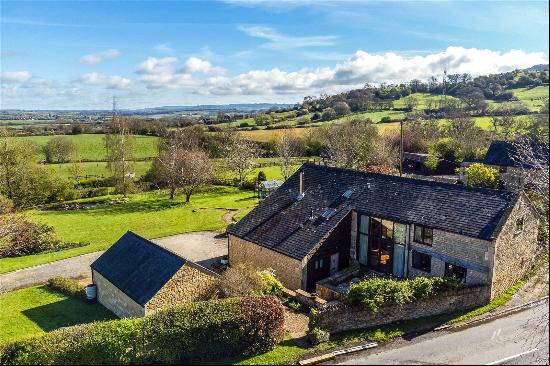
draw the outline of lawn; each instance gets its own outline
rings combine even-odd
[[[81,171],[80,175],[80,179],[85,179],[93,177],[108,177],[112,175],[106,166],[106,162],[84,162],[78,163]],[[71,170],[73,167],[73,163],[68,163],[64,164],[48,164],[46,167],[53,170],[64,178],[68,178],[72,176]],[[133,173],[134,172],[138,178],[146,174],[152,164],[152,161],[138,161],[134,163]]]
[[[510,89],[516,98],[525,103],[534,111],[539,111],[544,104],[544,100],[549,98],[549,86],[547,85],[545,86],[538,86],[534,88],[524,88]]]
[[[68,297],[52,290],[45,286],[36,286],[0,294],[0,343],[20,338],[39,334],[57,329],[62,327],[102,320],[107,320],[115,318],[113,314],[99,304],[90,304],[83,301]]]
[[[81,160],[94,161],[105,159],[104,134],[82,134],[80,135],[63,135],[72,141],[77,148]],[[135,158],[138,159],[153,157],[157,155],[157,137],[147,136],[135,136]],[[40,148],[46,145],[47,142],[55,136],[34,136],[12,137],[34,143]],[[41,160],[45,159],[43,153],[39,151],[38,158]]]
[[[0,273],[10,272],[18,269],[45,263],[95,251],[106,249],[127,231],[131,230],[149,239],[189,232],[208,230],[217,230],[226,226],[221,217],[230,209],[235,209],[253,207],[258,202],[251,191],[246,191],[231,187],[214,186],[204,192],[193,195],[189,204],[185,204],[182,196],[170,201],[165,191],[157,191],[130,195],[129,202],[122,204],[106,204],[87,209],[63,211],[41,210],[33,210],[28,212],[34,220],[53,226],[56,232],[63,240],[71,242],[86,242],[91,244],[82,247],[51,253],[39,254],[22,257],[0,259]]]

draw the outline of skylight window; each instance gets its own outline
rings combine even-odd
[[[335,214],[336,210],[333,208],[328,208],[323,212],[324,213],[320,216],[328,220],[331,217]]]
[[[349,189],[345,191],[342,195],[343,198],[349,199],[353,192],[353,190]]]

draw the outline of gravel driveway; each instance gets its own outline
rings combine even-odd
[[[89,265],[103,253],[103,251],[86,254],[33,267],[26,268],[0,275],[0,293],[34,285],[46,282],[50,278],[57,276],[76,278],[91,277]],[[152,241],[188,259],[208,268],[210,264],[227,254],[227,239],[220,235],[219,233],[206,231],[189,233],[154,239]]]

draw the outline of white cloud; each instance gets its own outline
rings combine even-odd
[[[92,72],[83,75],[76,80],[83,84],[94,86],[100,86],[109,89],[119,89],[128,87],[131,83],[131,80],[120,76],[110,76],[101,74],[96,72]]]
[[[426,80],[432,76],[441,76],[445,69],[450,73],[468,73],[475,76],[504,72],[528,67],[537,64],[549,62],[544,53],[538,52],[529,53],[519,50],[512,50],[503,53],[486,49],[468,49],[461,47],[450,47],[445,50],[425,55],[403,55],[393,52],[374,54],[359,50],[351,57],[333,67],[328,67],[295,71],[286,71],[275,68],[271,70],[254,70],[236,76],[232,78],[222,77],[206,79],[204,85],[210,93],[227,95],[234,94],[250,95],[255,94],[291,94],[302,95],[306,93],[335,92],[360,86],[366,83],[396,83],[417,79]]]
[[[161,43],[163,44],[159,44],[154,47],[155,50],[161,52],[171,52],[174,50],[170,47],[169,43]]]
[[[23,83],[28,81],[31,79],[32,75],[29,71],[7,71],[1,73],[1,78],[2,82],[7,83]]]
[[[115,58],[119,56],[120,56],[120,52],[118,50],[114,49],[109,49],[103,51],[92,54],[85,55],[80,58],[80,63],[87,64],[96,64],[104,60],[109,59]]]
[[[299,49],[300,48],[322,46],[329,46],[334,45],[337,38],[336,36],[314,36],[294,37],[281,34],[276,29],[265,26],[240,26],[237,28],[252,37],[264,39],[269,41],[262,46],[265,48],[276,50]]]
[[[153,57],[149,57],[148,59],[140,64],[137,69],[137,73],[142,74],[155,74],[170,73],[175,71],[175,64],[179,62],[178,58],[174,57],[157,58]]]
[[[207,73],[211,70],[212,66],[210,62],[196,57],[189,57],[185,63],[184,68],[182,71],[185,73],[197,73],[195,72]]]

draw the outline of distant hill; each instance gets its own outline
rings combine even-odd
[[[271,109],[282,109],[295,107],[295,104],[263,103],[245,103],[243,104],[231,104],[209,105],[175,106],[166,106],[135,109],[120,109],[116,111],[120,114],[129,115],[141,115],[168,114],[180,112],[206,112],[210,113],[223,112],[229,113],[234,112],[248,113],[264,111]],[[0,112],[42,112],[59,113],[64,114],[69,113],[83,115],[100,115],[111,114],[112,110],[108,109],[100,110],[58,110],[54,109],[48,110],[42,109],[38,110],[8,109],[2,109]]]
[[[549,69],[549,65],[547,64],[539,64],[530,67],[524,70],[527,71],[540,71],[547,70]]]
[[[120,113],[127,114],[156,114],[171,113],[197,111],[198,112],[241,112],[248,113],[268,110],[271,109],[282,109],[296,106],[292,104],[262,103],[251,103],[247,104],[235,104],[213,105],[178,106],[166,106],[136,109],[124,109],[119,111]]]

